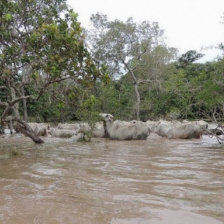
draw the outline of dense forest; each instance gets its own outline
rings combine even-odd
[[[224,56],[212,62],[201,63],[197,60],[204,56],[193,49],[181,55],[178,54],[178,50],[167,46],[163,32],[158,23],[145,21],[137,24],[131,17],[124,21],[117,20],[109,21],[106,15],[98,14],[93,14],[91,18],[92,28],[84,29],[78,20],[78,15],[66,5],[65,0],[1,0],[0,5],[0,111],[2,124],[10,115],[10,119],[18,121],[57,122],[69,122],[83,120],[94,120],[97,114],[101,112],[111,113],[117,118],[125,120],[135,119],[140,120],[156,120],[161,118],[170,119],[195,119],[222,120],[224,116]],[[220,49],[224,49],[220,42]]]

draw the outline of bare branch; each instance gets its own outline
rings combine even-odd
[[[7,89],[5,90],[9,89],[5,86],[0,86],[0,90],[3,89]]]
[[[40,90],[37,98],[35,99],[38,100],[39,100],[42,95],[43,95],[47,87],[54,83],[56,83],[66,80],[70,79],[70,77],[64,77],[64,78],[53,80],[50,81],[46,83],[45,84]]]
[[[7,105],[3,113],[2,114],[1,118],[1,122],[3,122],[10,111],[11,109],[11,108],[7,103]]]
[[[33,130],[26,122],[19,119],[15,117],[10,116],[9,121],[11,120],[11,121],[15,122],[13,126],[14,126],[16,131],[19,132],[23,133],[26,136],[31,138],[34,142],[39,144],[44,142],[40,137],[36,135],[36,134]]]
[[[9,106],[8,105],[8,103],[4,102],[3,103],[0,99],[0,106],[5,107]]]
[[[123,63],[130,73],[134,82],[135,85],[137,82],[136,76],[135,75],[133,71],[128,64],[129,63],[126,63],[122,58],[122,63]]]
[[[154,80],[150,80],[146,79],[148,80],[138,80],[137,82],[138,84],[147,83],[152,83],[153,81]]]
[[[35,98],[31,95],[27,95],[29,96],[24,96],[17,98],[10,102],[9,103],[9,104],[11,107],[18,102],[22,100],[32,98],[33,99]]]

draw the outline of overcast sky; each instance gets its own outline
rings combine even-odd
[[[178,48],[181,54],[189,50],[196,50],[206,54],[205,60],[211,60],[217,56],[218,51],[214,49],[200,51],[203,47],[206,48],[219,45],[218,44],[224,41],[224,24],[221,23],[224,10],[224,0],[68,0],[68,4],[79,14],[79,20],[84,27],[88,27],[91,14],[99,12],[102,13],[107,14],[109,19],[119,19],[124,21],[129,17],[133,17],[134,21],[139,22],[146,20],[153,22],[158,22],[161,28],[165,30],[165,36],[167,39],[168,46]]]

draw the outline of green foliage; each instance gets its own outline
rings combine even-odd
[[[60,120],[60,111],[57,105],[49,102],[49,95],[46,93],[42,95],[38,102],[33,101],[28,103],[28,112],[30,116],[30,117],[32,121],[32,117],[35,121],[42,122],[59,122]]]
[[[99,109],[99,102],[96,98],[96,97],[92,95],[84,101],[80,106],[78,110],[76,111],[76,115],[79,119],[79,120],[88,122],[91,128],[91,130],[92,132],[95,126],[95,123],[100,120],[99,112],[100,113],[101,112]]]
[[[97,68],[84,44],[84,35],[80,24],[77,19],[77,13],[67,7],[64,0],[56,0],[28,1],[20,0],[16,1],[10,0],[4,0],[0,2],[0,41],[1,45],[0,54],[0,75],[1,85],[5,85],[8,89],[6,92],[8,101],[30,94],[41,102],[37,103],[29,100],[30,105],[28,109],[32,116],[38,116],[48,121],[50,116],[55,118],[55,120],[63,120],[62,112],[65,116],[69,106],[68,99],[74,98],[70,90],[69,97],[67,93],[66,85],[80,86],[91,89],[96,81],[100,80],[103,73]],[[65,91],[61,95],[57,94],[57,99],[52,99],[54,95],[49,92],[50,86],[64,82],[61,87]],[[0,94],[0,100],[5,100],[3,94]],[[21,93],[21,86],[26,89]],[[60,86],[54,88],[60,90]],[[70,83],[65,83],[68,79]],[[50,101],[56,104],[49,103]]]
[[[15,62],[24,67],[29,65],[29,69],[32,74],[45,72],[51,80],[51,82],[61,77],[64,72],[67,74],[77,78],[81,71],[83,76],[88,76],[88,66],[93,66],[88,53],[84,46],[82,30],[80,24],[77,20],[77,14],[71,10],[64,9],[61,11],[61,6],[65,1],[53,0],[45,0],[43,1],[20,1],[16,2],[10,1],[3,1],[2,5],[3,9],[2,18],[3,22],[0,27],[0,30],[2,34],[0,41],[4,44],[1,52],[4,56],[1,62],[3,68]],[[64,14],[64,20],[59,14],[63,12]],[[85,63],[89,65],[85,67],[79,65],[84,65]],[[15,21],[11,19],[15,17]],[[18,70],[20,68],[14,68]]]
[[[194,50],[190,50],[186,52],[187,53],[182,54],[178,61],[179,61],[180,65],[180,66],[184,67],[196,61],[205,55],[202,54],[197,52],[197,51]]]
[[[134,98],[133,93],[133,87],[131,83],[126,82],[122,80],[118,81],[114,81],[109,84],[105,85],[105,84],[100,85],[99,89],[98,98],[100,102],[101,106],[101,112],[109,113],[114,115],[115,118],[123,119],[127,120],[132,119],[134,119],[134,111],[133,104],[131,100],[132,99]]]
[[[202,64],[190,63],[183,68],[177,66],[175,71],[169,75],[165,83],[167,93],[169,94],[171,92],[175,93],[176,97],[174,97],[176,103],[179,102],[174,108],[178,108],[183,118],[210,118],[215,111],[220,118],[224,116],[223,109],[224,98],[223,85],[224,81],[223,72],[224,71],[222,65],[224,60],[220,60],[217,62]],[[221,64],[221,69],[218,68]]]
[[[10,13],[6,13],[8,14],[5,14],[3,18],[6,20],[4,21],[8,21],[12,20],[12,15]]]
[[[128,18],[125,22],[118,20],[109,21],[106,15],[100,14],[99,13],[91,15],[91,21],[94,29],[89,30],[87,35],[88,39],[88,43],[95,58],[100,65],[106,65],[110,74],[111,78],[116,78],[125,73],[129,71],[128,66],[130,60],[140,58],[146,53],[151,51],[160,42],[163,31],[159,27],[157,23],[151,23],[147,21],[143,21],[142,23],[138,23],[134,22],[132,18]],[[140,61],[135,60],[136,64]],[[129,69],[133,68],[129,65]]]

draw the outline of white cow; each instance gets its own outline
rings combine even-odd
[[[49,134],[53,137],[64,138],[70,138],[77,134],[77,131],[73,130],[63,129],[52,128],[49,130]]]
[[[181,123],[179,122],[175,122],[161,121],[157,126],[155,129],[155,133],[163,137],[167,137],[171,139],[177,139],[175,138],[183,139],[200,138],[201,134],[202,136],[203,131],[207,129],[208,125],[207,123],[203,121],[185,122]]]
[[[113,116],[110,114],[99,114],[103,117],[104,123],[105,133],[105,137],[108,137],[112,139],[123,140],[127,140],[136,139],[134,140],[146,139],[150,133],[150,130],[146,124],[146,123],[138,121],[133,121],[129,122],[116,120],[117,121],[113,121]]]
[[[33,129],[37,136],[46,136],[44,137],[48,136],[48,130],[50,129],[50,125],[47,123],[41,123],[31,122],[27,124]]]

